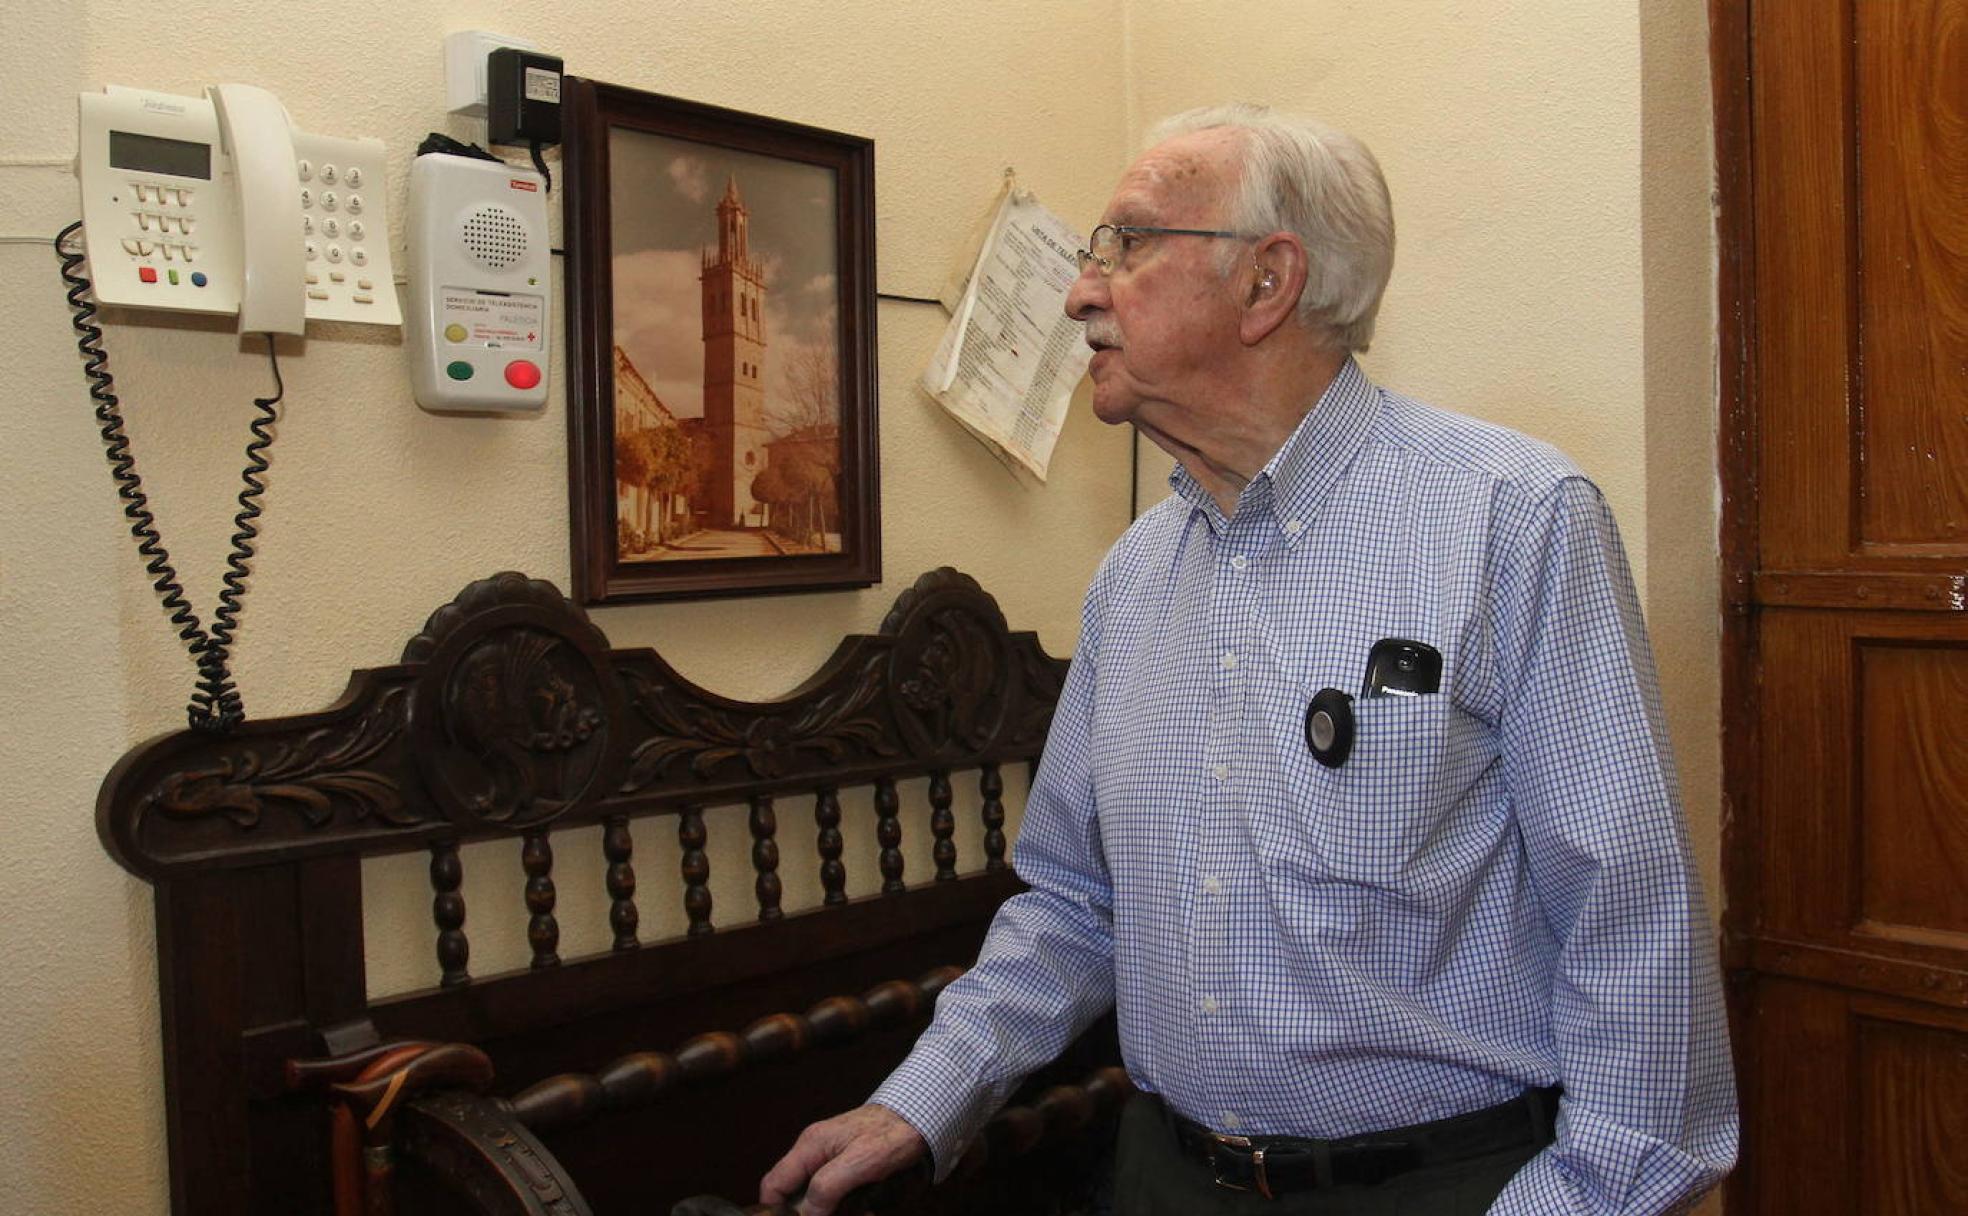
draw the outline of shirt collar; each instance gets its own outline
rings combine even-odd
[[[1239,505],[1261,510],[1268,506],[1289,545],[1299,540],[1322,500],[1361,446],[1379,412],[1380,392],[1349,356],[1311,409],[1242,493]],[[1218,532],[1226,522],[1206,489],[1178,462],[1168,478],[1171,489],[1197,510],[1203,511]]]

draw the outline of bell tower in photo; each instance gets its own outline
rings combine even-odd
[[[701,276],[704,355],[704,430],[709,442],[709,483],[704,488],[711,528],[762,526],[763,512],[752,499],[751,486],[768,459],[762,360],[766,343],[762,319],[765,285],[762,266],[748,254],[749,216],[733,174],[717,207],[718,243],[716,251],[704,250]]]

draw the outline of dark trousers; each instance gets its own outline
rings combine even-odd
[[[1423,1167],[1378,1183],[1278,1192],[1275,1199],[1218,1186],[1211,1166],[1180,1148],[1171,1120],[1158,1098],[1137,1093],[1124,1109],[1118,1141],[1114,1198],[1114,1216],[1483,1216],[1510,1180],[1543,1146],[1535,1144],[1451,1164]]]

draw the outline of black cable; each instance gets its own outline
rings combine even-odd
[[[257,476],[269,467],[263,453],[273,440],[270,426],[278,418],[273,409],[284,394],[270,333],[267,338],[276,384],[274,397],[254,400],[263,415],[252,422],[242,491],[221,602],[209,635],[189,604],[155,524],[129,445],[102,342],[102,329],[92,322],[99,309],[90,297],[91,281],[76,270],[87,260],[85,254],[69,252],[63,245],[83,226],[79,220],[63,228],[54,240],[81,353],[108,462],[148,576],[183,643],[199,669],[199,677],[186,709],[191,728],[220,734],[231,730],[244,720],[243,706],[227,667],[257,530],[252,521],[261,513],[256,501],[265,488]]]
[[[257,501],[266,489],[259,476],[270,467],[264,453],[271,445],[278,414],[274,408],[284,398],[284,385],[278,365],[273,333],[264,335],[276,391],[271,397],[253,399],[258,414],[249,425],[253,438],[246,446],[247,464],[241,475],[245,485],[237,497],[240,509],[235,516],[219,605],[214,614],[209,645],[199,659],[201,692],[217,706],[219,731],[229,730],[244,718],[243,706],[228,669],[230,654],[258,533],[256,521],[262,513]]]
[[[491,161],[502,159],[476,145],[464,143],[442,133],[430,132],[418,146],[415,154],[420,156],[431,153],[441,153]]]
[[[545,192],[550,194],[552,190],[552,176],[543,158],[541,141],[535,139],[530,141],[530,149],[532,162],[537,170],[543,177],[545,184]]]
[[[145,568],[182,642],[196,661],[209,646],[209,638],[187,600],[156,527],[129,446],[106,355],[101,346],[102,329],[93,323],[98,308],[89,296],[91,281],[75,271],[86,259],[83,254],[67,252],[62,245],[83,226],[79,220],[60,231],[54,242],[73,315],[72,326],[81,336],[76,345],[85,358],[84,371],[90,382],[90,397],[96,402],[95,413],[114,479],[141,556],[147,559]],[[194,725],[211,714],[211,700],[201,692],[195,695],[187,713]]]

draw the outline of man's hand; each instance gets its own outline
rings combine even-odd
[[[802,1216],[829,1216],[849,1192],[888,1176],[926,1155],[928,1148],[918,1131],[887,1107],[871,1104],[806,1127],[791,1150],[760,1181],[760,1203],[784,1204],[800,1196],[802,1186],[806,1187],[797,1209]]]

